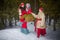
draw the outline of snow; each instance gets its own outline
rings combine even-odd
[[[30,34],[25,34],[20,31],[20,28],[12,28],[8,29],[0,30],[0,40],[38,40],[37,36],[36,38],[36,33],[34,32],[28,33]],[[38,39],[41,40],[52,40],[54,39],[48,37],[51,35],[47,35],[49,34],[52,33],[47,30],[48,33],[47,34],[45,37],[42,36]],[[52,35],[54,35],[53,33]],[[54,40],[56,40],[55,38]]]

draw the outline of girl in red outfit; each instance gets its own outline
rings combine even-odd
[[[45,36],[46,32],[46,28],[45,21],[45,16],[43,10],[43,8],[40,8],[39,11],[38,15],[35,15],[33,12],[32,14],[36,19],[36,26],[37,38],[39,38],[41,34],[42,35]]]
[[[19,26],[22,26],[23,21],[24,23],[24,18],[21,17],[25,14],[24,3],[21,3],[18,8],[19,16],[20,21],[21,25]]]

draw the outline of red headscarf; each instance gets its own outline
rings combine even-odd
[[[44,8],[40,7],[39,10],[43,11],[43,9]]]
[[[24,5],[23,1],[20,5],[19,3],[19,6],[23,6]]]

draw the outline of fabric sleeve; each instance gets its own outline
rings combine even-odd
[[[18,9],[19,15],[22,15],[21,10],[22,9]]]
[[[33,13],[31,13],[36,19],[37,17],[37,15]]]

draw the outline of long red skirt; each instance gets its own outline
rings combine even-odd
[[[43,29],[37,28],[37,36],[39,39],[40,35],[41,35],[45,36],[46,32],[46,29]]]

